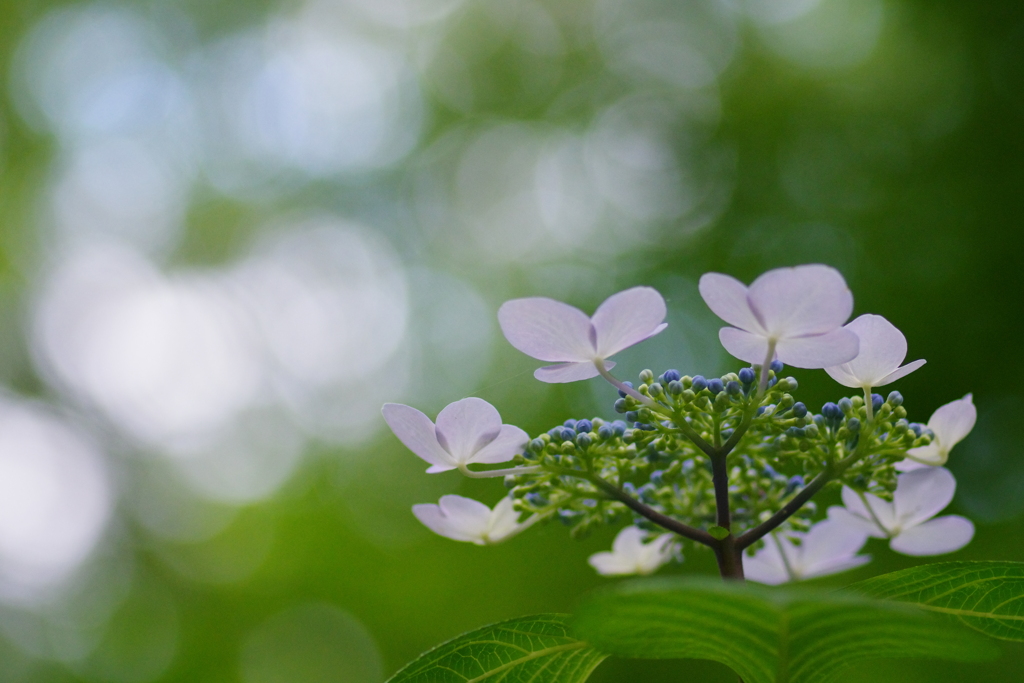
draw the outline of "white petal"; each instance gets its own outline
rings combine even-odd
[[[822,334],[830,332],[842,326],[853,311],[853,297],[841,274],[832,267],[817,264],[771,270],[757,278],[750,286],[748,296],[751,308],[769,334],[778,338]],[[827,365],[835,365],[850,359],[848,358]]]
[[[536,297],[507,301],[499,308],[498,315],[499,323],[506,338],[514,347],[532,357],[549,362],[563,362],[591,360],[596,352],[592,337],[593,331],[589,317],[578,309],[567,304],[544,297]]]
[[[866,543],[869,534],[861,525],[845,523],[836,519],[827,519],[814,525],[804,538],[801,548],[801,574],[806,577],[820,571],[823,567],[851,559]]]
[[[927,362],[923,359],[919,359],[905,365],[890,373],[873,385],[877,387],[884,386],[893,382],[909,374],[922,366]]]
[[[862,388],[862,383],[853,373],[849,362],[841,364],[824,368],[825,372],[836,381],[844,386],[852,388]]]
[[[888,532],[895,528],[897,521],[894,504],[886,501],[870,493],[864,494],[863,499],[859,494],[848,487],[844,486],[841,495],[844,504],[849,511],[856,515],[873,522],[877,521],[883,525],[885,531]]]
[[[932,467],[907,472],[898,476],[896,489],[894,495],[894,505],[900,529],[907,529],[918,525],[939,513],[952,501],[956,487],[955,477],[946,469],[941,467]]]
[[[636,287],[618,293],[605,300],[598,308],[591,320],[597,339],[596,345],[599,358],[606,358],[646,339],[663,330],[667,326],[663,322],[667,313],[666,307],[663,297],[651,287]]]
[[[832,506],[828,508],[828,519],[833,520],[839,523],[860,531],[868,536],[878,538],[884,538],[888,535],[881,530],[875,522],[853,513],[845,507],[837,506]]]
[[[534,378],[547,383],[566,383],[590,379],[600,374],[592,360],[582,362],[564,363],[538,368],[534,373]],[[605,368],[610,369],[616,364],[611,361],[605,361]]]
[[[894,467],[899,472],[908,472],[929,467],[929,465],[907,458],[896,463]]]
[[[412,509],[415,516],[426,526],[436,533],[454,540],[483,544],[490,513],[489,508],[481,503],[458,496],[443,496],[440,501],[441,505],[427,504],[414,505]]]
[[[883,316],[870,314],[860,316],[844,327],[859,337],[859,354],[845,365],[849,372],[860,381],[858,386],[879,386],[882,379],[899,368],[906,356],[907,346],[905,336]]]
[[[830,561],[817,565],[811,570],[805,572],[801,577],[806,579],[839,573],[865,564],[871,560],[871,555],[854,555],[856,556],[835,558]]]
[[[637,574],[637,569],[636,563],[629,558],[609,552],[599,552],[589,557],[588,562],[599,574],[608,576]]]
[[[859,340],[855,334],[843,328],[839,328],[829,333],[812,336],[780,339],[777,344],[776,351],[777,358],[787,365],[807,369],[819,369],[844,363],[855,357],[859,349]]]
[[[919,556],[943,554],[958,550],[970,542],[974,533],[974,525],[968,519],[954,515],[936,518],[913,528],[905,531],[891,541],[890,546],[893,550],[908,555]]]
[[[707,273],[701,276],[698,288],[702,297],[710,309],[719,317],[731,325],[750,332],[759,333],[764,333],[764,330],[751,309],[747,298],[748,288],[738,280],[730,276],[717,273]]]
[[[434,466],[427,472],[436,472],[454,468],[455,464],[452,458],[437,441],[434,423],[422,412],[411,407],[400,404],[389,403],[382,406],[382,413],[387,424],[404,445],[421,458]]]
[[[647,535],[645,531],[635,526],[629,526],[623,528],[616,536],[613,542],[612,551],[614,554],[635,558],[639,556],[643,548],[643,541]]]
[[[752,364],[764,364],[768,349],[768,339],[762,336],[731,327],[722,327],[719,332],[719,338],[724,348],[734,357]]]
[[[475,397],[471,397],[460,400],[448,405],[438,414],[436,426],[437,441],[449,452],[456,463],[470,462],[474,454],[495,439],[501,431],[502,425],[500,414],[490,403]]]
[[[522,453],[526,443],[530,440],[528,434],[520,428],[512,425],[502,425],[499,435],[492,441],[473,455],[467,462],[486,464],[500,463],[510,461],[517,453]]]
[[[744,574],[746,579],[770,585],[778,585],[791,580],[773,535],[765,536],[765,545],[752,557],[744,557]],[[783,539],[784,547],[791,551],[793,546]]]
[[[948,458],[948,453],[942,449],[936,441],[931,442],[933,443],[927,445],[908,449],[906,452],[906,457],[928,466],[940,466],[945,464]]]
[[[929,419],[928,426],[935,434],[941,447],[947,454],[958,443],[970,433],[974,426],[977,418],[977,412],[972,400],[972,395],[968,394],[963,398],[946,404],[937,409]]]
[[[510,497],[506,496],[495,505],[490,517],[487,538],[489,542],[494,543],[500,542],[518,529],[518,520],[520,513],[514,510],[513,501]]]
[[[638,564],[638,573],[645,575],[652,573],[672,559],[672,546],[673,536],[670,534],[664,534],[659,536],[652,541],[642,546],[642,552]]]

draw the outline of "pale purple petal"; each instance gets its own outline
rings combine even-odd
[[[871,537],[880,538],[884,538],[888,535],[882,531],[874,521],[853,513],[845,507],[835,506],[828,507],[828,519],[847,526]]]
[[[886,532],[893,529],[897,523],[895,505],[869,493],[864,494],[863,498],[856,492],[848,487],[844,486],[841,493],[842,500],[847,509],[854,514],[874,523],[876,519],[883,527]]]
[[[814,575],[824,567],[841,560],[847,560],[857,553],[865,544],[869,535],[861,525],[845,523],[835,519],[827,519],[814,525],[803,539],[801,563],[803,577]]]
[[[785,364],[806,369],[819,369],[844,363],[857,355],[859,348],[859,340],[855,334],[843,328],[839,328],[826,334],[804,337],[779,339],[776,348],[776,357]]]
[[[655,289],[648,287],[634,287],[611,296],[600,305],[591,320],[597,336],[597,353],[599,357],[606,358],[646,339],[667,327],[663,324],[667,311],[663,297]]]
[[[853,311],[852,294],[838,271],[828,266],[813,264],[769,271],[757,278],[750,286],[748,296],[751,308],[769,334],[779,338],[822,334],[830,332],[842,326]],[[845,362],[848,358],[828,365]]]
[[[404,445],[421,458],[434,466],[427,472],[436,472],[454,468],[455,463],[450,454],[443,449],[436,437],[435,426],[427,416],[420,411],[408,406],[400,404],[389,403],[382,406],[382,413],[387,424]]]
[[[903,473],[897,477],[897,487],[894,494],[894,504],[899,528],[906,529],[918,525],[939,513],[952,501],[956,487],[955,477],[946,469],[941,467],[934,467]]]
[[[564,362],[589,360],[595,357],[596,350],[591,339],[592,331],[590,319],[580,310],[567,304],[549,298],[535,297],[507,301],[499,308],[498,315],[499,323],[506,338],[515,348],[532,357],[549,362]]]
[[[495,543],[499,542],[518,530],[518,520],[520,513],[515,510],[513,504],[513,500],[507,496],[495,505],[490,517],[488,534],[487,535],[489,541]]]
[[[752,557],[744,557],[744,574],[746,579],[769,585],[777,585],[785,583],[791,580],[773,535],[765,536],[765,545]],[[793,546],[783,538],[782,542],[792,556]]]
[[[768,349],[768,340],[764,337],[732,327],[722,327],[719,332],[720,341],[727,352],[739,359],[752,364],[764,364]]]
[[[472,542],[483,545],[491,512],[487,506],[474,500],[453,495],[440,498],[440,505],[426,504],[413,506],[413,513],[422,523],[436,533],[454,540]]]
[[[522,453],[525,446],[530,439],[527,433],[518,427],[511,425],[502,425],[499,435],[492,441],[473,455],[467,462],[486,464],[502,463],[511,460],[517,453]]]
[[[813,568],[803,573],[802,578],[811,578],[834,574],[855,568],[867,563],[871,560],[871,555],[857,555],[850,557],[844,557],[834,558],[826,562],[822,562]]]
[[[903,473],[926,468],[932,466],[907,458],[896,463],[894,467],[897,471]]]
[[[588,562],[599,574],[607,576],[628,575],[637,573],[636,563],[632,559],[610,552],[605,551],[594,554],[588,558]]]
[[[852,374],[849,362],[824,368],[825,372],[837,382],[844,386],[852,388],[858,388],[862,387],[860,380]]]
[[[949,403],[942,406],[935,411],[929,420],[928,426],[935,434],[941,447],[947,454],[958,443],[970,433],[974,426],[977,418],[977,412],[972,400],[972,395],[968,394],[961,399]]]
[[[431,474],[454,470],[458,466],[454,465],[443,464],[445,465],[433,465],[426,470],[426,472]]]
[[[469,462],[474,454],[496,438],[502,429],[502,423],[498,411],[486,401],[475,397],[470,397],[455,402],[445,407],[438,415],[436,429],[437,440],[451,455],[456,464]]]
[[[923,359],[919,359],[905,365],[894,371],[877,382],[873,386],[878,387],[887,385],[909,374],[922,366],[927,362]]]
[[[584,361],[586,362],[564,363],[538,368],[534,373],[534,378],[547,383],[566,383],[590,379],[600,374],[593,361]],[[610,369],[616,365],[613,361],[604,361],[606,369]]]
[[[844,327],[859,337],[859,352],[856,357],[841,366],[860,381],[857,386],[879,386],[879,381],[897,369],[906,357],[907,347],[905,336],[883,316],[865,313],[849,323]]]
[[[747,298],[748,288],[740,281],[730,276],[718,273],[707,273],[701,276],[698,287],[701,295],[708,306],[718,317],[736,327],[753,333],[764,334],[765,331],[751,309]]]
[[[942,449],[936,441],[925,446],[921,446],[909,449],[906,452],[907,457],[917,461],[927,466],[940,466],[945,464],[948,458],[948,453]]]
[[[936,518],[901,533],[891,541],[890,546],[893,550],[907,555],[921,556],[942,554],[957,551],[971,541],[974,533],[974,524],[962,516],[951,515]]]

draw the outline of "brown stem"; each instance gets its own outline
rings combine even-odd
[[[714,548],[715,553],[721,577],[727,581],[744,581],[744,576],[742,556],[742,550],[737,548],[735,543],[736,539],[730,535],[721,541],[718,547]]]
[[[639,501],[596,475],[587,478],[604,493],[610,497],[621,502],[635,512],[669,531],[717,550],[721,543],[710,534],[702,530],[694,528],[659,512]]]

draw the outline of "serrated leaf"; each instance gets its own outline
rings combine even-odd
[[[926,565],[879,576],[850,586],[848,590],[872,597],[913,603],[931,611],[954,616],[963,623],[989,636],[1005,640],[1024,641],[1024,563],[995,561],[978,561],[974,562],[949,562]]]
[[[595,595],[582,606],[572,624],[574,632],[605,653],[634,658],[694,658],[718,661],[734,669],[746,683],[826,683],[851,663],[877,658],[924,657],[961,661],[980,661],[995,656],[994,646],[956,624],[907,605],[794,587],[779,588],[687,578],[628,582]]]
[[[579,683],[584,682],[606,656],[571,635],[567,625],[568,615],[544,614],[496,623],[454,638],[425,653],[395,674],[387,683]]]

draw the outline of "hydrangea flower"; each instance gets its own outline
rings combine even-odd
[[[433,473],[457,469],[467,472],[467,466],[472,463],[489,464],[506,462],[522,451],[529,439],[527,433],[515,426],[502,424],[501,417],[495,408],[482,399],[471,397],[454,402],[438,413],[436,425],[421,411],[406,405],[391,403],[383,405],[382,412],[385,420],[395,434],[411,451],[431,465],[426,472]]]
[[[904,473],[898,476],[896,489],[891,503],[870,494],[861,495],[844,485],[842,492],[844,507],[832,506],[828,511],[829,519],[856,526],[872,537],[890,539],[890,548],[899,553],[915,556],[937,555],[952,552],[965,546],[973,537],[975,526],[967,519],[957,515],[934,517],[951,502],[956,488],[955,478],[946,468],[930,467]]]
[[[953,401],[938,408],[931,416],[927,426],[934,436],[932,442],[928,445],[909,449],[906,454],[908,459],[924,465],[940,466],[945,464],[953,447],[968,435],[976,424],[977,412],[972,399],[972,394],[967,394],[961,399]],[[906,471],[915,468],[908,461],[898,464],[899,469]]]
[[[749,288],[731,276],[717,273],[706,273],[699,281],[699,291],[710,309],[723,320],[734,327],[722,327],[718,336],[726,350],[735,357],[753,364],[761,364],[773,358],[799,368],[817,369],[841,364],[851,360],[858,355],[859,341],[855,333],[842,327],[853,311],[853,298],[841,274],[831,267],[814,264],[768,271],[755,279]]]
[[[672,559],[674,551],[672,546],[673,536],[669,534],[661,534],[648,543],[644,542],[648,533],[634,525],[622,529],[615,537],[611,552],[600,552],[593,555],[588,559],[589,564],[600,574],[608,576],[637,574],[644,575],[651,574]]]
[[[860,316],[846,325],[846,329],[856,334],[860,341],[858,355],[853,359],[845,363],[825,368],[826,372],[839,383],[847,387],[868,389],[886,385],[912,372],[926,363],[922,359],[900,366],[907,354],[907,344],[905,336],[885,318],[879,315],[866,314]]]
[[[744,559],[744,571],[746,579],[770,585],[774,585],[832,574],[848,570],[866,563],[871,559],[869,555],[857,555],[867,540],[868,534],[857,526],[844,524],[838,521],[828,519],[814,525],[807,533],[798,532],[774,533],[765,538],[765,544],[755,555]]]
[[[529,521],[522,524],[518,522],[519,514],[514,510],[512,498],[506,497],[494,506],[493,510],[479,501],[456,495],[441,496],[438,504],[419,504],[412,507],[413,514],[426,526],[439,535],[458,541],[470,542],[479,545],[495,544],[507,539],[529,526],[533,522]]]
[[[517,299],[505,302],[499,309],[498,318],[503,334],[515,348],[534,358],[558,364],[537,369],[534,374],[537,379],[551,383],[562,383],[588,379],[600,375],[600,368],[613,368],[614,362],[604,362],[607,358],[660,332],[665,329],[666,306],[662,297],[654,288],[636,287],[618,293],[605,300],[591,318],[575,307],[549,298],[539,297]]]

